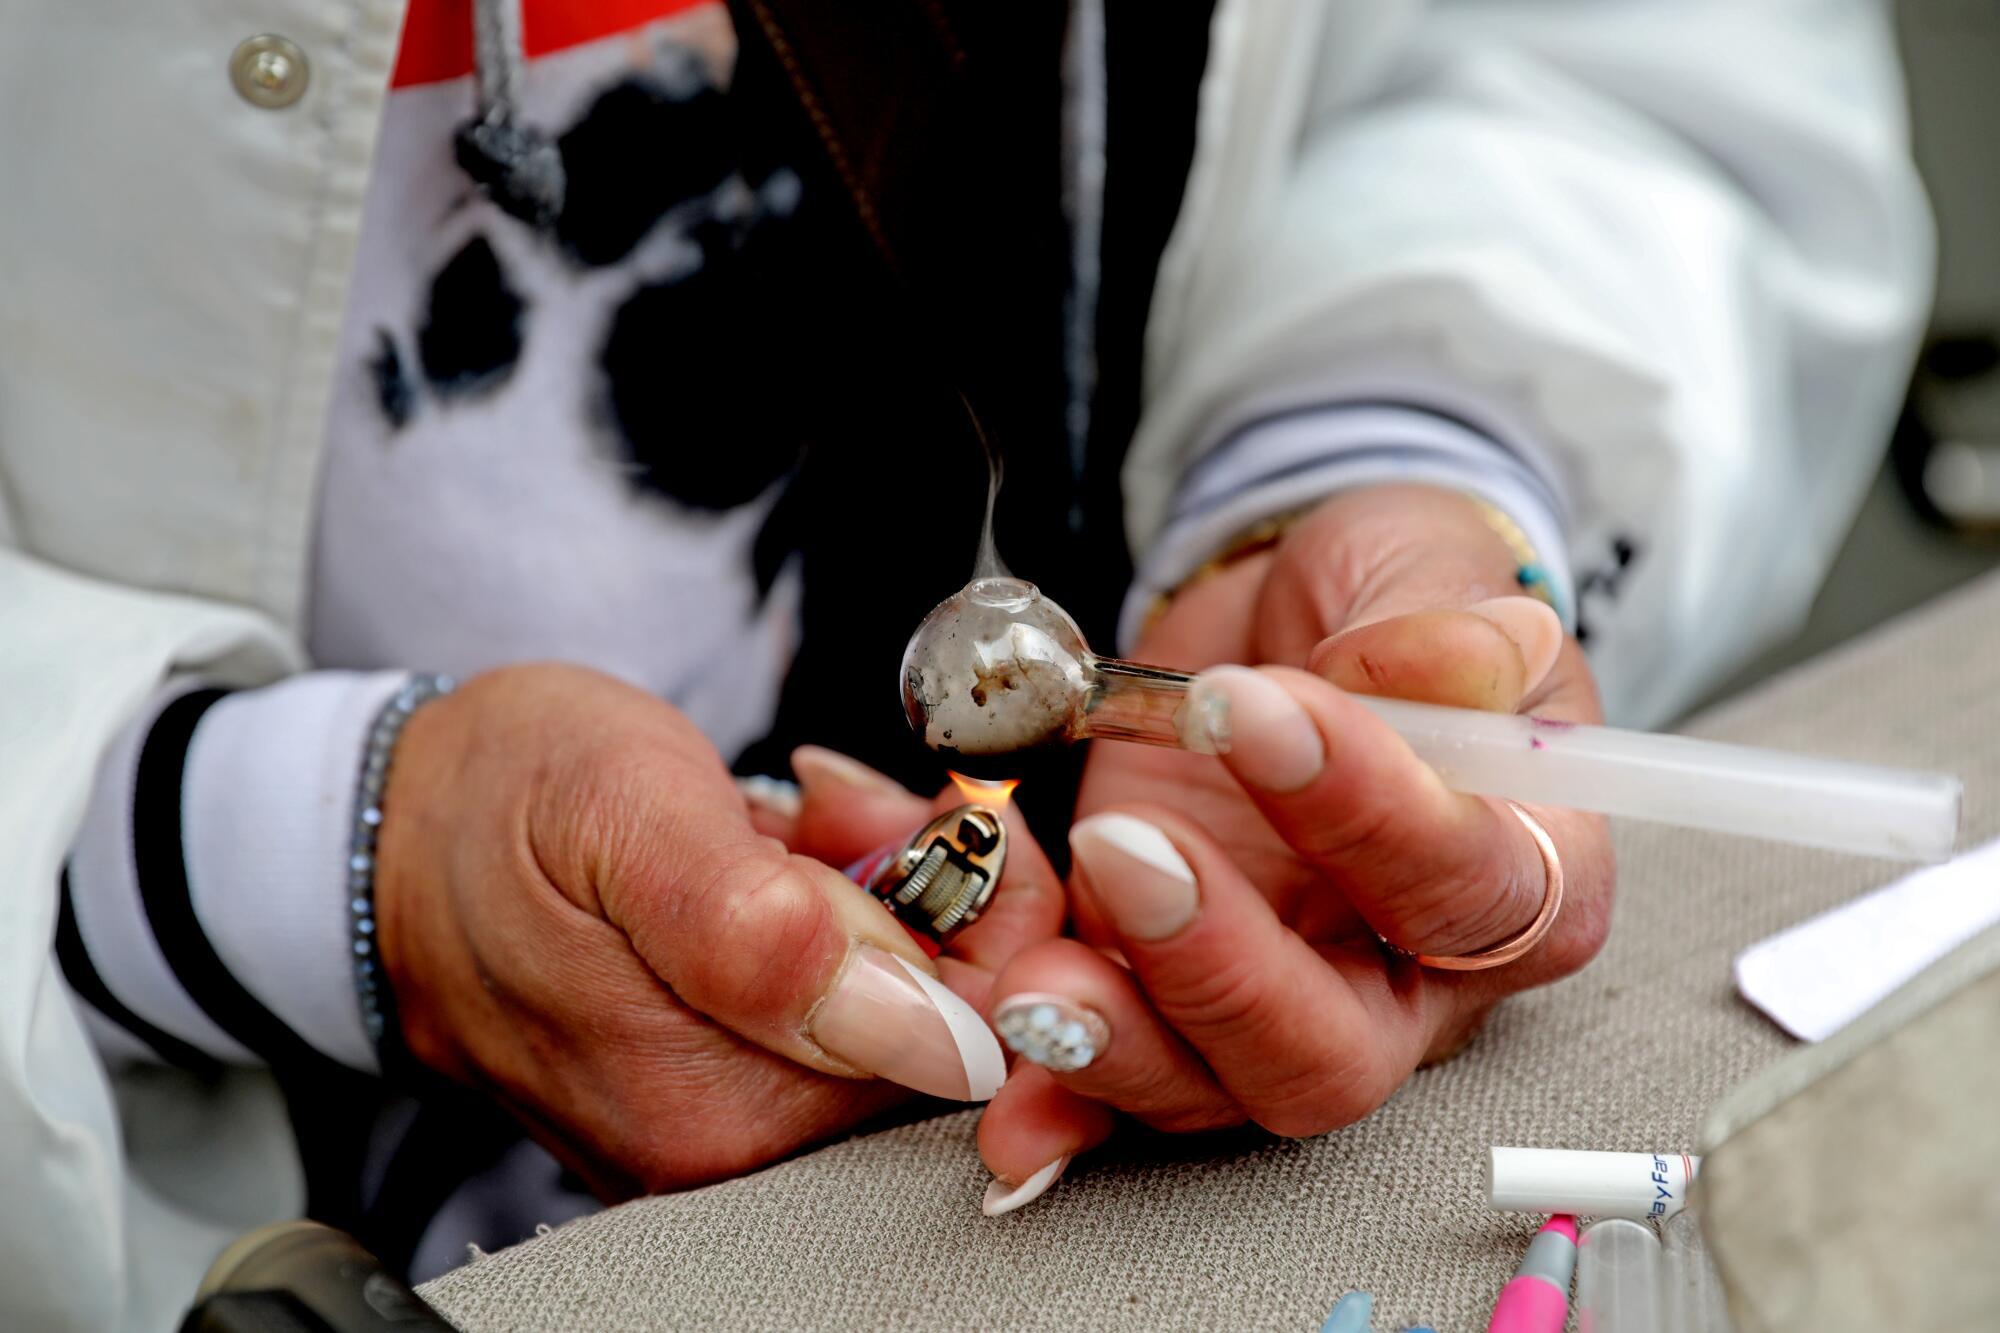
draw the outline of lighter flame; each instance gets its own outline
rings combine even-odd
[[[998,811],[1004,811],[1011,799],[1012,794],[1019,783],[1018,779],[986,781],[948,770],[950,778],[965,802],[983,805]]]

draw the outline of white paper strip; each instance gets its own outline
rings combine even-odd
[[[1947,863],[1922,870],[1753,945],[1736,959],[1735,974],[1740,993],[1786,1030],[1811,1042],[1825,1039],[1974,935],[2000,921],[2000,842],[1991,843]]]

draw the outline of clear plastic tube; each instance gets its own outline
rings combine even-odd
[[[1928,861],[1948,858],[1956,844],[1962,786],[1948,775],[1878,767],[1694,739],[1392,700],[1354,696],[1387,722],[1456,790],[1863,854]]]
[[[1597,1221],[1584,1231],[1578,1250],[1576,1308],[1579,1333],[1664,1333],[1661,1245],[1649,1225],[1616,1218]]]
[[[1696,1211],[1688,1210],[1671,1217],[1661,1228],[1664,1269],[1666,1333],[1732,1333],[1732,1326],[1719,1276],[1708,1255]]]

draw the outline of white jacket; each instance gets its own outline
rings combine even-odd
[[[1190,505],[1200,455],[1256,434],[1278,458],[1301,448],[1298,407],[1419,402],[1477,422],[1546,481],[1572,554],[1594,659],[1614,715],[1658,721],[1801,616],[1872,471],[1897,405],[1928,299],[1928,217],[1908,158],[1886,8],[1868,0],[1660,0],[1648,5],[1465,0],[1220,0],[1184,211],[1163,262],[1149,334],[1147,407],[1127,471],[1129,522],[1146,584],[1172,583],[1221,528],[1330,484],[1328,468],[1279,467],[1242,493]],[[401,23],[398,0],[128,5],[0,1],[0,645],[0,1277],[0,1323],[23,1328],[169,1328],[226,1237],[301,1206],[296,1161],[269,1081],[247,1071],[199,1097],[171,1070],[107,1076],[50,957],[58,876],[103,747],[171,671],[254,685],[297,669],[317,461],[371,152]],[[229,53],[259,30],[290,37],[312,63],[306,97],[282,112],[255,109],[231,89]]]

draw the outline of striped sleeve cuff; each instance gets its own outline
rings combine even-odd
[[[264,1062],[280,1067],[327,1058],[370,1072],[377,1066],[355,999],[346,878],[353,797],[368,726],[406,678],[402,673],[317,672],[239,695],[180,688],[171,691],[108,752],[65,878],[69,949],[62,960],[72,988],[98,1013],[168,1061]]]
[[[1468,423],[1449,415],[1406,404],[1329,404],[1277,413],[1242,427],[1205,454],[1185,476],[1164,530],[1142,557],[1121,616],[1119,644],[1130,651],[1150,609],[1244,531],[1264,520],[1302,509],[1340,491],[1391,483],[1423,483],[1461,491],[1486,501],[1515,520],[1542,559],[1556,607],[1573,627],[1574,591],[1568,557],[1561,488],[1530,460]]]
[[[70,985],[99,1015],[118,1024],[165,1061],[187,1065],[254,1062],[252,1053],[214,1021],[188,994],[151,927],[141,887],[134,815],[138,807],[140,769],[158,720],[190,698],[195,686],[184,683],[169,687],[116,740],[102,759],[93,792],[64,876],[64,908],[59,919],[58,955]]]

